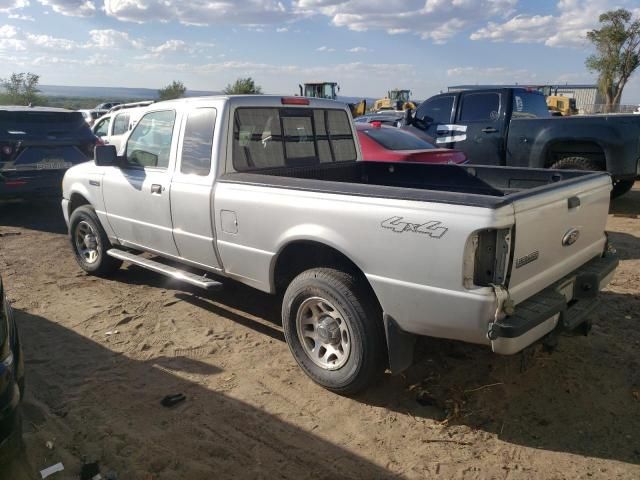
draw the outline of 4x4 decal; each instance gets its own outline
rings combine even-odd
[[[445,227],[438,221],[430,221],[420,224],[403,221],[403,217],[395,216],[383,221],[380,225],[384,228],[389,229],[397,233],[410,232],[429,235],[430,237],[439,239],[443,237],[449,229]]]

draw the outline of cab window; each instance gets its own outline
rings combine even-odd
[[[169,162],[173,130],[175,121],[175,111],[171,110],[147,113],[138,123],[128,139],[126,149],[126,164],[131,167],[145,168],[146,167],[167,169]]]
[[[110,122],[110,118],[106,118],[102,120],[95,126],[94,133],[96,136],[103,137],[108,135],[109,126]]]
[[[186,122],[182,147],[181,162],[180,172],[184,174],[193,174],[203,176],[207,176],[211,168],[211,159],[216,112],[216,108],[200,108],[190,112]]]
[[[121,135],[127,132],[129,128],[129,113],[123,113],[115,117],[113,128],[112,135]]]
[[[462,98],[462,102],[460,118],[460,122],[491,121],[489,122],[497,121],[499,117],[500,107],[500,95],[495,91],[490,93],[474,93],[464,94]]]
[[[416,113],[417,118],[429,123],[441,124],[445,124],[450,122],[455,97],[446,95],[434,98],[423,103],[419,108]]]

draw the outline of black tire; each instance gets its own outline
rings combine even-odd
[[[578,157],[566,157],[554,163],[550,168],[555,169],[572,169],[577,170],[600,171],[604,170],[600,164],[588,158],[576,156]],[[613,188],[611,194],[611,198],[616,198],[628,192],[633,186],[634,180],[613,179]]]
[[[352,395],[370,386],[379,374],[383,374],[386,358],[386,349],[381,314],[373,296],[360,277],[331,268],[314,268],[298,275],[289,285],[283,298],[282,311],[283,327],[287,343],[297,363],[314,382],[329,390],[342,395]],[[298,330],[298,317],[307,302],[320,298],[325,301],[334,308],[340,322],[344,321],[348,329],[348,354],[343,365],[334,369],[324,368],[315,363],[305,349],[309,343],[302,339]],[[315,348],[324,348],[315,343]]]
[[[566,157],[559,160],[552,164],[550,168],[553,169],[586,170],[589,171],[603,171],[602,166],[595,161],[591,159],[586,157],[575,156],[573,157]]]
[[[70,222],[69,234],[71,246],[77,262],[84,271],[90,274],[98,276],[105,276],[115,271],[122,265],[122,261],[109,256],[105,253],[111,248],[111,244],[93,208],[84,204],[73,211],[70,217]],[[81,246],[76,237],[81,234],[79,229],[86,229],[87,225],[95,242],[95,248],[97,255],[94,261],[90,261],[80,250]]]
[[[611,198],[616,198],[626,193],[631,190],[635,182],[636,181],[632,179],[628,179],[624,180],[620,179],[616,180],[614,178],[613,183],[613,189],[611,193]]]

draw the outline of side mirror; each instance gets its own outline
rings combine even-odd
[[[96,166],[113,166],[117,165],[118,161],[117,153],[115,145],[97,145],[95,148],[95,162]]]

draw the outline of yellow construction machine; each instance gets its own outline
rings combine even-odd
[[[548,95],[546,99],[547,106],[552,115],[565,116],[578,115],[578,110],[576,107],[576,99],[567,97],[560,95]]]
[[[373,107],[373,111],[388,110],[399,110],[415,109],[416,107],[415,103],[410,100],[411,90],[396,89],[388,91],[388,92],[386,97],[376,100]]]

